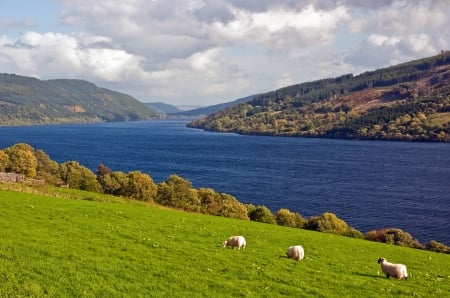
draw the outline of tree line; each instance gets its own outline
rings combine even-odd
[[[307,219],[297,212],[293,212],[286,208],[282,208],[273,213],[266,206],[240,203],[234,196],[224,193],[219,193],[210,188],[194,188],[190,181],[175,174],[170,175],[167,180],[155,183],[150,175],[137,171],[131,171],[127,173],[120,171],[113,171],[103,164],[98,165],[96,173],[75,161],[70,161],[59,163],[53,160],[43,150],[35,150],[31,145],[24,143],[18,143],[0,151],[0,172],[7,172],[21,174],[30,179],[43,181],[45,184],[113,195],[140,201],[162,205],[181,210],[253,221],[290,227],[306,229],[358,238],[439,252],[450,253],[450,247],[433,240],[424,246],[407,232],[394,228],[368,231],[365,235],[351,226],[331,212],[326,212],[319,216],[313,216]]]

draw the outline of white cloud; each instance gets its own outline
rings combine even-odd
[[[114,0],[57,0],[61,7],[60,20],[66,31],[40,32],[38,24],[12,18],[0,19],[0,28],[35,26],[31,32],[0,36],[0,67],[3,71],[46,78],[77,78],[90,80],[101,86],[128,93],[143,101],[159,100],[175,104],[214,104],[296,83],[352,72],[356,73],[435,54],[441,50],[450,49],[450,20],[447,16],[450,6],[450,2],[445,0],[416,1],[392,0],[369,1],[355,0],[257,0],[152,0]]]
[[[7,69],[12,65],[19,70],[34,76],[45,78],[52,77],[85,77],[103,81],[118,81],[130,78],[142,77],[143,72],[139,65],[142,58],[129,54],[121,50],[106,48],[90,47],[91,43],[83,44],[75,37],[62,34],[27,32],[18,38],[13,40],[4,38],[0,40],[0,51],[2,58],[0,61],[0,68]],[[100,41],[108,41],[108,38],[91,36],[83,39],[86,42],[92,42],[94,44]]]

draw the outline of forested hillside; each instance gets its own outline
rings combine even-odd
[[[189,123],[188,126],[213,131],[266,135],[363,139],[433,141],[450,142],[450,50],[435,56],[361,74],[356,76],[349,74],[337,77],[294,85],[256,96],[250,101],[226,109]]]
[[[39,79],[11,74],[0,74],[0,125],[37,124],[119,121],[126,121],[152,119],[157,117],[157,112],[132,97],[125,94],[98,87],[86,81],[61,79],[44,81]]]

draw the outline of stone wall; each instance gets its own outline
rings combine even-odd
[[[0,182],[25,182],[26,179],[24,175],[23,174],[11,173],[0,172]]]

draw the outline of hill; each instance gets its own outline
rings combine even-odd
[[[45,81],[30,77],[21,76],[13,74],[0,74],[0,125],[37,124],[64,123],[93,122],[126,121],[143,120],[157,118],[157,112],[130,96],[125,94],[98,87],[90,82],[79,80],[58,79]]]
[[[173,105],[167,104],[163,102],[150,102],[144,104],[158,112],[168,114],[182,112],[182,110]]]
[[[449,255],[379,243],[329,234],[241,220],[183,212],[104,195],[59,188],[50,195],[29,194],[8,190],[0,190],[0,238],[0,297],[121,297],[125,296],[140,297],[287,297],[443,297],[450,292],[450,278],[448,273]],[[409,278],[407,282],[384,278],[376,261],[381,255],[391,261],[404,263],[408,268]],[[223,248],[222,243],[228,236],[242,234],[247,238],[247,249],[242,251]],[[305,258],[301,263],[285,257],[286,247],[300,243],[305,249]]]
[[[200,119],[191,122],[187,126],[207,130],[245,134],[285,136],[390,140],[437,141],[450,142],[450,50],[435,56],[373,71],[369,71],[356,76],[349,74],[333,78],[298,84],[255,96],[251,101],[230,107]]]
[[[170,116],[185,117],[198,117],[208,115],[227,108],[230,107],[237,105],[241,103],[247,102],[253,99],[253,98],[258,95],[253,95],[249,96],[237,99],[231,102],[228,102],[200,108],[198,108],[186,111],[174,113]]]

